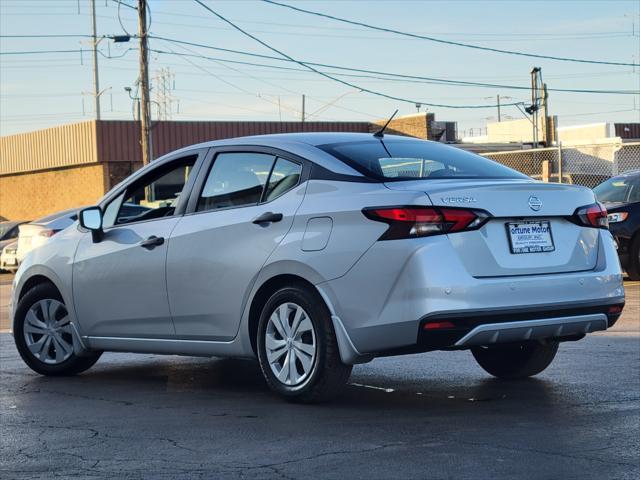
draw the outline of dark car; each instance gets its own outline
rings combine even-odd
[[[616,240],[618,247],[618,252],[622,267],[626,270],[631,280],[640,280],[640,170],[625,173],[607,180],[593,189],[597,199],[605,205],[609,214],[609,228]]]

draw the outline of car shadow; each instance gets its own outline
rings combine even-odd
[[[251,407],[253,402],[265,403],[276,409],[301,409],[307,411],[324,407],[317,405],[296,405],[285,402],[268,389],[257,362],[252,360],[156,356],[152,355],[139,355],[135,360],[128,354],[125,359],[99,362],[90,370],[79,376],[62,378],[34,377],[31,385],[46,389],[70,388],[74,391],[90,392],[89,397],[135,404],[140,397],[152,396],[151,409],[175,401],[174,394],[188,394],[196,404],[201,404],[203,409],[216,408],[216,400],[226,404],[232,399],[244,408]],[[507,381],[464,374],[455,379],[439,377],[430,379],[428,372],[423,378],[413,379],[409,385],[389,375],[377,375],[375,385],[369,385],[356,373],[352,377],[343,394],[330,403],[332,411],[359,412],[365,415],[396,410],[398,414],[418,411],[425,415],[475,411],[479,408],[499,406],[503,411],[549,407],[561,403],[571,403],[572,399],[567,399],[567,392],[552,381],[542,378],[533,378],[515,381]],[[391,385],[387,389],[378,385]]]

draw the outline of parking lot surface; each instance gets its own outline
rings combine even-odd
[[[540,376],[525,381],[505,382],[490,378],[474,362],[469,352],[441,352],[381,359],[355,367],[346,395],[330,404],[309,406],[284,403],[268,391],[256,363],[249,361],[106,353],[90,371],[77,377],[46,378],[33,373],[21,362],[9,333],[0,333],[0,478],[220,478],[351,479],[428,478],[637,479],[640,472],[640,284],[627,283],[627,309],[613,330],[593,335],[580,342],[562,344],[554,364]],[[7,327],[6,303],[10,277],[0,275],[0,326]]]

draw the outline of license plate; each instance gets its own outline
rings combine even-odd
[[[549,221],[527,221],[523,222],[506,223],[507,233],[509,240],[511,253],[516,254],[551,252],[555,250]]]

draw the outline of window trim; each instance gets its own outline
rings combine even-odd
[[[209,152],[200,169],[197,181],[194,183],[189,200],[184,213],[185,216],[196,215],[242,208],[249,208],[268,204],[282,197],[271,200],[267,202],[263,201],[264,196],[269,179],[278,158],[296,163],[302,166],[302,171],[298,182],[292,189],[300,186],[309,179],[311,168],[311,162],[303,158],[280,149],[272,147],[259,146],[253,145],[238,145],[230,146],[212,147]],[[273,156],[274,160],[258,203],[226,207],[213,210],[207,210],[197,211],[197,205],[207,180],[216,158],[223,153],[239,153],[268,154]]]
[[[276,200],[297,187],[301,184],[302,174],[304,169],[304,165],[299,162],[287,159],[281,156],[276,156],[273,164],[268,176],[258,205],[268,204]],[[302,168],[297,182],[290,188],[280,195],[271,200],[266,201],[267,190],[268,192],[269,181],[277,163],[279,159],[293,163],[298,165]]]
[[[196,180],[200,173],[202,166],[209,157],[210,148],[199,148],[190,150],[182,150],[162,159],[156,160],[149,164],[148,168],[143,168],[139,170],[107,194],[103,200],[98,204],[103,215],[108,205],[122,194],[126,194],[130,187],[144,181],[145,178],[154,175],[159,169],[171,169],[170,165],[177,163],[188,157],[196,156],[192,171],[184,187],[173,215],[169,217],[161,217],[120,224],[116,224],[104,228],[105,232],[117,228],[121,228],[161,220],[180,217],[184,215],[188,202],[191,197]]]

